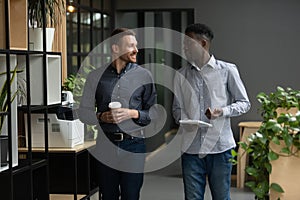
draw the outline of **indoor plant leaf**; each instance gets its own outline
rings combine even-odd
[[[280,185],[276,183],[272,183],[270,186],[270,188],[280,193],[284,193],[284,191]]]
[[[277,136],[274,136],[271,141],[277,145],[280,145],[280,141]]]
[[[276,160],[279,158],[279,155],[273,151],[271,150],[268,155],[268,159],[271,161]]]

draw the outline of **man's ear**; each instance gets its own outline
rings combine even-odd
[[[112,47],[113,54],[114,53],[119,53],[119,46],[117,44],[113,44]]]
[[[202,47],[205,48],[207,47],[208,43],[207,41],[202,39],[201,42]]]

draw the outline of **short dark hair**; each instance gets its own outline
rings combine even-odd
[[[203,36],[211,42],[214,37],[213,31],[207,26],[207,25],[199,23],[194,23],[196,24],[192,24],[188,26],[185,30],[185,34],[189,33],[193,33]]]
[[[111,45],[116,44],[118,44],[120,40],[123,36],[130,35],[135,36],[136,34],[134,32],[127,28],[117,28],[113,30],[111,34]]]

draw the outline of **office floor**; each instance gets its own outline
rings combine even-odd
[[[173,177],[163,176],[152,174],[146,174],[145,177],[144,183],[141,192],[141,200],[183,200],[184,198],[183,185],[181,177]],[[246,189],[238,189],[232,186],[231,191],[231,199],[234,200],[254,200],[254,196],[252,192]],[[209,188],[207,188],[207,191],[205,196],[205,200],[211,200],[211,197],[209,193]],[[96,194],[90,199],[93,200],[98,200],[98,194]]]
[[[144,183],[141,192],[141,200],[184,200],[183,182],[182,182],[180,162],[181,161],[177,160],[166,168],[150,173],[146,173],[144,177]],[[248,189],[239,189],[235,187],[231,187],[231,200],[254,200],[254,194]],[[208,186],[205,195],[205,200],[212,200]],[[98,200],[98,194],[95,194],[91,200]],[[235,185],[234,181],[232,181],[232,185]]]

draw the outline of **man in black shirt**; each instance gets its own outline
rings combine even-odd
[[[151,116],[150,109],[156,102],[156,92],[151,73],[147,70],[135,64],[138,51],[135,35],[131,30],[123,28],[118,28],[113,31],[111,35],[111,40],[112,62],[106,66],[102,66],[89,74],[86,81],[79,109],[79,116],[81,121],[88,124],[98,124],[99,133],[98,133],[96,149],[96,156],[99,161],[100,190],[103,200],[119,200],[119,196],[124,200],[138,200],[143,181],[144,156],[145,152],[144,133],[145,126],[149,125],[151,121]],[[116,101],[121,103],[121,108],[111,109],[108,107],[109,103]]]

